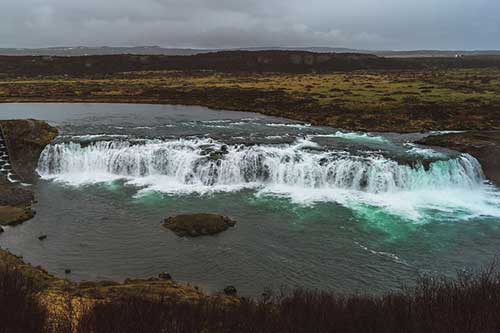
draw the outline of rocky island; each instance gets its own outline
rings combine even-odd
[[[187,236],[190,237],[196,237],[206,235],[213,235],[222,232],[235,225],[236,222],[225,216],[214,214],[184,214],[167,218],[163,224],[163,226],[172,231],[181,237]]]

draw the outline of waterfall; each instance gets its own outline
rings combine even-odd
[[[188,186],[223,186],[234,185],[242,187],[249,186],[284,185],[307,189],[344,189],[375,193],[381,193],[414,190],[447,188],[451,187],[469,188],[482,184],[483,178],[480,164],[472,156],[464,154],[452,159],[433,162],[429,167],[402,165],[393,160],[377,155],[352,155],[345,152],[323,151],[318,149],[313,142],[303,140],[291,145],[259,145],[251,146],[237,145],[227,146],[209,139],[180,139],[169,141],[148,141],[143,144],[132,144],[126,141],[102,141],[83,146],[78,143],[61,143],[48,146],[42,153],[38,167],[39,175],[48,178],[69,177],[85,174],[90,183],[93,175],[107,175],[113,178],[135,179],[164,176]]]

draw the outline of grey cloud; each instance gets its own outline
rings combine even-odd
[[[70,46],[79,45],[95,46],[158,45],[169,47],[234,47],[257,46],[338,46],[379,49],[409,49],[428,48],[451,49],[500,49],[500,3],[496,0],[419,0],[352,0],[348,1],[326,0],[256,0],[252,1],[234,0],[60,0],[0,0],[0,47],[37,47],[66,45]]]

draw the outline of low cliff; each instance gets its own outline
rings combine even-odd
[[[58,131],[43,121],[33,120],[8,120],[4,121],[0,121],[0,125],[3,130],[8,151],[8,156],[14,172],[20,179],[23,183],[32,183],[36,178],[36,169],[39,157],[44,148],[57,136]],[[20,223],[30,219],[34,216],[34,212],[31,207],[34,197],[32,189],[28,186],[24,186],[19,183],[11,183],[5,175],[0,175],[0,225],[10,225]]]
[[[3,129],[11,163],[16,174],[25,182],[32,182],[36,177],[36,169],[39,157],[44,148],[58,135],[57,129],[49,125],[43,121],[29,119],[27,120],[12,120],[0,121],[0,125]]]

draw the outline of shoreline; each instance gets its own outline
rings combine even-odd
[[[341,130],[359,132],[387,133],[406,134],[446,131],[462,131],[467,132],[479,130],[474,127],[434,127],[427,129],[422,129],[418,130],[414,129],[403,130],[399,128],[392,129],[384,127],[365,128],[364,126],[360,127],[341,127],[328,124],[315,120],[292,117],[285,115],[270,113],[260,110],[256,110],[249,108],[216,107],[209,103],[172,103],[168,101],[159,101],[155,99],[143,99],[115,98],[111,99],[105,98],[4,98],[0,97],[0,105],[3,104],[120,104],[155,105],[195,107],[201,107],[216,110],[235,112],[246,112],[255,113],[267,116],[282,118],[293,121],[309,123],[314,126],[323,126],[335,128]],[[487,132],[495,132],[500,130],[500,126],[499,129],[494,128],[480,130]]]
[[[43,300],[50,302],[57,299],[62,296],[69,296],[73,298],[85,299],[93,301],[111,300],[125,296],[144,295],[151,297],[163,295],[183,301],[195,301],[204,298],[222,298],[230,302],[237,301],[238,297],[234,296],[227,296],[222,293],[209,294],[198,287],[187,283],[179,283],[169,277],[162,277],[162,273],[158,277],[126,279],[122,282],[102,280],[83,281],[79,282],[66,278],[61,278],[52,274],[40,266],[34,266],[25,262],[22,256],[15,255],[8,250],[0,248],[0,264],[19,270],[22,274],[31,279],[40,287],[39,297]]]

